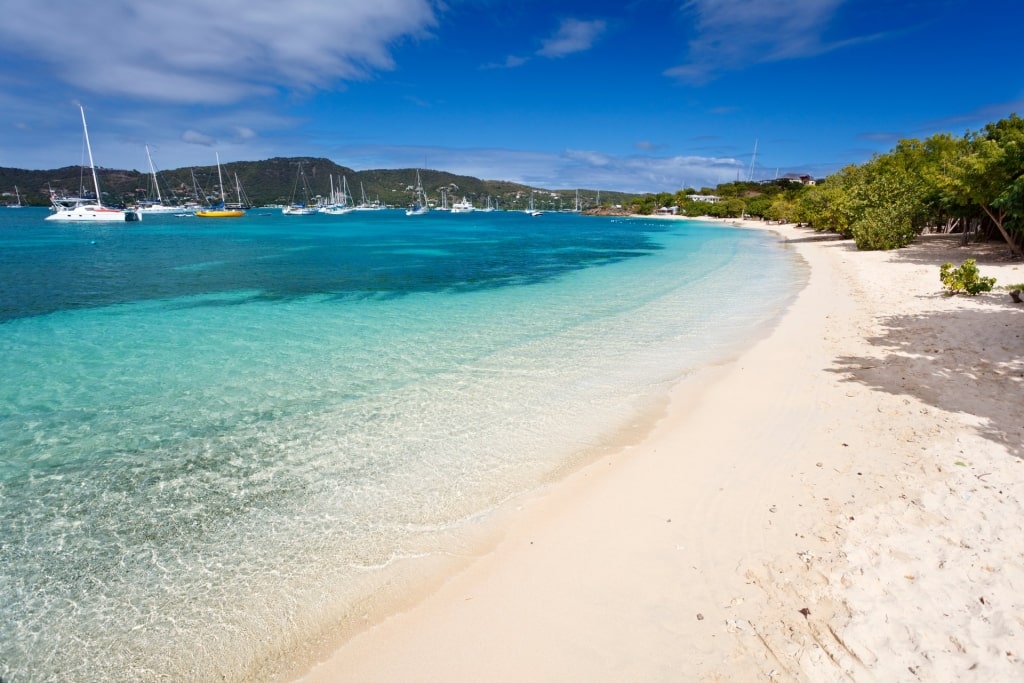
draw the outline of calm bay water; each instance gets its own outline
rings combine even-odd
[[[53,225],[41,209],[0,210],[0,663],[1,681],[264,681],[306,644],[362,613],[397,566],[451,552],[482,515],[578,463],[657,406],[673,381],[731,353],[784,308],[804,277],[799,263],[767,234],[693,222],[503,213],[409,217],[398,211],[297,218],[259,209],[240,219],[153,217],[125,225]]]

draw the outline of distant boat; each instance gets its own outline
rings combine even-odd
[[[211,218],[222,218],[239,217],[244,216],[245,211],[239,208],[227,208],[225,199],[226,200],[221,169],[221,165],[219,159],[219,152],[216,156],[218,172],[218,178],[220,186],[221,201],[219,205],[212,206],[195,211],[195,217]]]
[[[292,201],[288,206],[282,208],[282,214],[294,216],[303,215],[312,215],[317,213],[317,207],[313,206],[309,206],[310,190],[301,163],[299,163],[295,185],[293,190]],[[303,197],[303,201],[296,201],[296,196],[300,189],[300,183]]]
[[[141,220],[141,215],[135,211],[104,206],[101,201],[98,180],[93,160],[84,111],[84,107],[80,105],[84,136],[94,183],[95,198],[79,196],[59,195],[51,190],[52,213],[44,220],[73,221],[93,221],[114,222],[137,221]]]
[[[486,199],[486,207],[476,210],[483,212],[491,212],[495,211],[492,200],[489,195]]]
[[[237,172],[234,173],[235,189],[237,200],[236,202],[226,202],[225,205],[227,209],[237,209],[245,211],[252,208],[252,203],[248,198],[241,185]]]
[[[420,178],[419,172],[417,168],[416,175],[417,179],[416,192],[416,197],[413,204],[406,210],[406,216],[423,215],[429,212],[425,195]]]
[[[372,211],[385,209],[385,207],[379,200],[379,199],[374,202],[368,202],[365,194],[365,190],[362,182],[360,182],[361,196],[361,202],[355,206],[355,210],[360,211]]]
[[[147,144],[145,148],[153,185],[155,189],[156,199],[139,202],[136,208],[140,213],[147,214],[179,214],[183,209],[179,206],[165,205],[160,191],[157,176]]]
[[[24,208],[20,197],[20,193],[17,186],[14,186],[16,198],[16,204],[6,204],[7,208]]]
[[[461,201],[453,203],[451,209],[451,213],[469,213],[476,210],[471,201],[470,203],[464,195]]]
[[[331,184],[331,192],[328,204],[320,207],[317,212],[332,215],[342,215],[355,211],[355,207],[350,205],[349,198],[349,192],[347,184],[347,177],[342,176],[341,186],[339,190],[335,190],[333,183],[333,176],[330,180]]]
[[[532,193],[531,194],[529,208],[523,212],[533,217],[535,217],[543,215],[541,211],[534,209],[534,197]]]

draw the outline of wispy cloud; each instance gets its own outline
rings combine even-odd
[[[957,135],[962,135],[970,128],[979,129],[988,123],[1008,117],[1011,113],[1024,114],[1024,97],[1019,99],[1002,102],[994,102],[957,115],[935,120],[924,121],[920,131],[914,131],[914,135],[923,133],[929,135],[934,133],[936,129],[949,131]]]
[[[543,41],[541,49],[536,54],[543,57],[556,58],[579,52],[589,50],[606,29],[606,22],[602,20],[585,21],[577,19],[563,19],[558,30],[555,35]]]
[[[823,33],[838,10],[848,0],[815,0],[811,2],[796,2],[792,0],[687,0],[682,8],[685,17],[692,18],[694,38],[688,43],[688,61],[665,71],[666,75],[687,83],[698,85],[708,82],[721,73],[754,63],[813,56],[856,41],[829,43],[823,40]]]
[[[349,165],[356,169],[421,167],[425,163],[429,167],[485,179],[500,179],[548,189],[565,189],[580,188],[616,190],[639,193],[673,191],[684,186],[713,186],[736,179],[737,173],[746,173],[747,163],[732,157],[679,156],[665,157],[641,154],[623,156],[582,149],[566,149],[556,153],[488,148],[471,148],[457,149],[437,147],[353,146],[337,150]]]
[[[510,55],[502,62],[493,63],[495,62],[485,64],[480,67],[482,69],[493,69],[516,68],[525,64],[529,60],[526,58],[514,55]]]
[[[335,88],[347,80],[365,79],[375,72],[393,68],[390,49],[400,39],[425,37],[437,23],[430,0],[392,0],[324,2],[317,0],[291,0],[285,7],[275,0],[176,0],[172,2],[133,2],[129,0],[108,0],[83,10],[79,0],[7,0],[0,30],[0,56],[7,52],[21,61],[48,65],[53,78],[94,93],[168,102],[221,104],[282,91],[306,91]],[[59,23],[73,19],[73,26],[63,25],[55,39],[40,39],[40,27],[51,25],[55,17]]]
[[[216,139],[214,137],[192,130],[185,130],[181,137],[182,141],[188,143],[202,146],[211,147],[216,143]]]
[[[666,148],[664,144],[655,143],[647,140],[641,140],[634,143],[634,147],[639,150],[647,152],[652,152]]]

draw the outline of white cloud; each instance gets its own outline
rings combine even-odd
[[[90,92],[183,103],[227,103],[283,90],[298,91],[335,87],[347,80],[362,79],[376,71],[393,68],[390,47],[401,39],[423,37],[438,23],[429,0],[342,0],[328,4],[319,0],[292,0],[284,5],[274,0],[176,0],[169,2],[137,2],[126,0],[107,0],[84,8],[79,0],[7,0],[0,30],[0,51],[50,65],[56,78]],[[56,32],[40,33],[40,27],[56,28]]]
[[[667,70],[665,74],[688,83],[701,84],[712,79],[720,73],[754,63],[811,56],[837,48],[822,41],[822,34],[840,6],[848,0],[815,0],[811,2],[795,2],[791,0],[687,0],[681,9],[695,20],[694,37],[688,45],[688,58],[685,63]]]
[[[182,133],[181,138],[183,142],[202,146],[211,147],[216,143],[216,139],[211,136],[203,134],[193,130],[187,130]]]
[[[562,57],[569,54],[588,50],[606,29],[606,23],[600,20],[586,21],[575,19],[564,19],[561,23],[559,30],[554,36],[543,41],[542,48],[536,52],[540,56],[552,58]]]

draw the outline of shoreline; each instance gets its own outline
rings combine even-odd
[[[717,221],[776,232],[810,267],[809,281],[771,331],[732,361],[684,380],[673,389],[665,415],[641,442],[597,460],[521,502],[507,518],[494,546],[403,608],[355,634],[296,681],[645,680],[1005,680],[1024,677],[1024,546],[1024,360],[1024,309],[1000,291],[975,297],[942,297],[937,265],[976,256],[983,275],[996,276],[1000,285],[1024,281],[1024,263],[1000,260],[993,246],[955,248],[948,236],[928,236],[898,252],[856,252],[852,244],[788,225]]]

